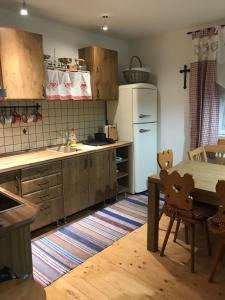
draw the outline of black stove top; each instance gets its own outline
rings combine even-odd
[[[83,144],[95,146],[99,146],[111,144],[115,143],[115,141],[109,138],[106,139],[101,141],[93,140],[87,140],[82,142]]]

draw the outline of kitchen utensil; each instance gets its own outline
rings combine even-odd
[[[67,65],[71,63],[72,63],[72,58],[58,58],[58,61],[63,64]]]
[[[26,113],[24,112],[23,111],[21,118],[24,123],[27,123],[28,122],[28,118]]]
[[[18,114],[15,110],[13,113],[13,123],[20,123],[21,122],[21,118],[20,114]]]
[[[27,123],[37,122],[37,117],[35,113],[36,112],[32,112],[29,116],[28,114],[27,121]]]
[[[76,58],[75,57],[75,62],[77,66],[77,69],[81,71],[86,71],[87,69],[87,67],[84,59]]]
[[[43,118],[41,113],[38,111],[35,112],[36,118],[36,122],[38,122],[42,121]]]
[[[12,124],[14,119],[13,115],[11,114],[7,115],[5,117],[5,124]]]
[[[106,134],[105,133],[101,133],[99,132],[94,134],[96,142],[97,141],[105,141],[106,139]]]
[[[0,116],[0,122],[3,126],[5,123],[5,116],[6,115],[2,114]]]
[[[119,140],[118,139],[118,135],[117,128],[115,124],[111,125],[105,125],[105,127],[104,131],[106,135],[107,138],[110,138],[114,140],[115,141]]]
[[[142,67],[142,63],[139,57],[137,56],[132,56],[130,62],[129,69],[125,69],[123,72],[123,73],[125,80],[128,84],[135,83],[148,83],[149,81],[149,74],[150,70]],[[138,68],[133,68],[133,63],[134,59],[138,60],[140,67]]]

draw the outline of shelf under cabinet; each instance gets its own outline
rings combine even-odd
[[[119,161],[116,161],[116,164],[120,164],[129,160],[127,159],[129,158],[125,158]]]
[[[128,191],[128,188],[124,186],[118,184],[117,190],[117,194],[123,193]]]
[[[126,172],[118,172],[117,175],[117,179],[124,178],[122,177],[127,177],[128,175],[128,173]]]

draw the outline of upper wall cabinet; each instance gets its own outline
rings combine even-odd
[[[88,47],[79,49],[79,57],[85,59],[88,67],[91,73],[92,96],[94,100],[118,100],[118,56],[117,51],[91,46],[93,47]]]
[[[31,33],[16,29],[10,28],[0,28],[0,57],[1,67],[0,74],[2,87],[7,90],[7,99],[43,99],[44,77],[43,53],[42,40],[42,35]]]

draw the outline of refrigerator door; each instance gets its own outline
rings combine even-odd
[[[156,173],[157,173],[157,123],[148,123],[144,124],[133,124],[134,140],[134,192],[137,193],[147,190],[147,177]]]
[[[134,89],[132,90],[133,98],[132,96],[133,106],[133,123],[141,123],[156,122],[157,120],[157,90],[155,89]]]

